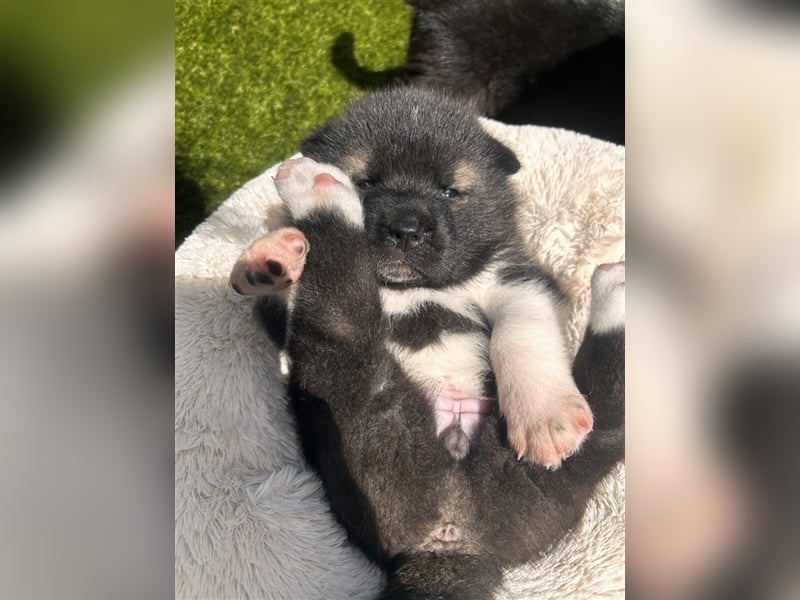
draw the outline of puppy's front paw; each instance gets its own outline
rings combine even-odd
[[[551,469],[559,468],[563,460],[576,452],[593,426],[593,415],[584,397],[575,388],[574,392],[555,394],[549,399],[539,399],[535,402],[515,402],[505,413],[509,442],[519,458],[523,458]]]
[[[302,219],[314,211],[323,210],[338,212],[350,223],[363,228],[363,211],[360,199],[348,177],[333,165],[321,164],[309,158],[285,160],[280,166],[274,180],[277,191],[295,219]]]
[[[304,267],[309,245],[304,235],[296,228],[281,228],[259,239],[243,252],[233,268],[230,278],[230,285],[238,294],[247,296],[272,294],[284,290],[299,279]]]

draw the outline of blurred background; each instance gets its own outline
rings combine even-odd
[[[401,3],[360,1],[335,5],[348,27],[313,10],[332,3],[268,3],[257,18],[246,3],[224,3],[214,44],[194,25],[208,13],[210,2],[80,2],[0,2],[0,376],[3,413],[0,419],[0,595],[17,598],[163,597],[172,594],[173,252],[182,237],[245,180],[292,152],[308,127],[335,113],[351,96],[396,77],[404,59],[409,10]],[[800,354],[800,24],[789,3],[637,0],[628,4],[626,31],[626,132],[629,218],[627,415],[628,575],[631,598],[800,598],[798,559],[798,415]],[[243,52],[263,54],[263,68],[231,79]],[[283,47],[277,63],[270,51],[288,42],[281,36],[306,22],[306,42]],[[382,46],[368,41],[376,28],[391,28],[394,42]],[[295,11],[295,25],[269,11]],[[314,112],[302,98],[315,98]]]
[[[633,598],[800,598],[798,568],[799,444],[795,432],[800,414],[800,155],[800,16],[789,3],[702,2],[629,2],[626,13],[626,168],[628,244],[627,273],[627,453],[627,587]]]

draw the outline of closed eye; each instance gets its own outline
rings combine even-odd
[[[361,179],[357,181],[356,182],[356,186],[360,189],[364,190],[372,188],[374,186],[374,182],[370,179]]]

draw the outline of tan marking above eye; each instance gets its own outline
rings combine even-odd
[[[465,162],[460,162],[453,171],[453,180],[448,187],[453,188],[459,191],[461,195],[466,195],[467,191],[475,187],[480,181],[480,175],[476,167],[469,163]]]
[[[339,161],[341,170],[347,174],[352,180],[360,179],[364,179],[367,171],[367,161],[365,156],[354,154],[343,157]]]

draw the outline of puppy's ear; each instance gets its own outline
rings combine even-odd
[[[521,166],[514,152],[506,146],[493,138],[490,138],[490,152],[495,165],[503,171],[506,175],[511,175],[517,172]]]

